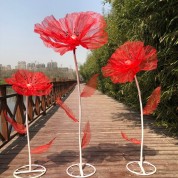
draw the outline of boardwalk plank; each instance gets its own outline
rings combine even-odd
[[[134,145],[122,139],[121,135],[121,131],[125,133],[130,137],[140,139],[140,118],[139,114],[132,111],[124,105],[107,96],[103,95],[98,91],[96,91],[93,97],[86,98],[82,98],[82,114],[83,112],[82,129],[88,120],[90,121],[91,131],[91,142],[83,151],[83,161],[93,164],[97,170],[96,174],[91,177],[96,178],[126,178],[131,177],[136,178],[137,176],[127,171],[126,164],[130,161],[138,161],[139,157],[140,145]],[[69,119],[63,110],[57,106],[55,106],[48,111],[47,115],[40,118],[30,127],[31,148],[48,143],[52,138],[57,137],[48,152],[37,155],[32,155],[32,162],[43,165],[47,168],[47,171],[43,178],[69,178],[65,171],[67,167],[74,163],[78,163],[78,124]],[[165,135],[164,129],[155,127],[153,118],[148,117],[144,117],[144,159],[152,163],[157,167],[157,172],[153,175],[147,177],[153,178],[178,178],[178,140]],[[1,149],[0,160],[0,178],[13,178],[12,174],[14,170],[23,165],[28,164],[26,137],[15,137],[14,139]],[[65,102],[72,110],[76,117],[78,118],[77,91],[76,88],[65,101]]]

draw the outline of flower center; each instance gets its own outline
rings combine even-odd
[[[26,88],[31,88],[32,85],[28,83],[26,86],[28,87]]]
[[[125,63],[126,65],[130,65],[131,63],[131,61],[130,60],[126,60]]]
[[[71,37],[71,38],[75,40],[77,37],[74,33]]]

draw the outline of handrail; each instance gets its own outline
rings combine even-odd
[[[11,94],[7,94],[7,91],[10,87],[13,92],[11,85],[7,84],[2,84],[4,85],[0,85],[0,148],[2,147],[8,142],[16,135],[18,134],[18,133],[14,131],[11,124],[10,124],[6,121],[4,113],[7,113],[12,119],[18,123],[23,124],[25,123],[25,114],[26,110],[25,101],[25,97],[16,93]],[[69,81],[52,82],[53,86],[51,93],[49,95],[41,96],[30,96],[28,100],[28,116],[29,124],[35,120],[41,115],[45,115],[47,110],[53,105],[55,105],[56,98],[60,96],[60,98],[70,92],[76,84],[76,81],[71,80]],[[10,98],[14,99],[14,106],[10,107],[8,100]]]

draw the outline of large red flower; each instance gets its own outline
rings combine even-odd
[[[49,94],[52,88],[52,84],[51,84],[49,79],[41,72],[33,72],[26,70],[19,70],[10,78],[5,79],[5,81],[9,84],[11,84],[13,89],[19,94],[27,96],[31,96],[33,95],[38,96],[45,95]]]
[[[89,12],[84,12],[67,14],[65,17],[58,20],[53,16],[46,17],[42,22],[41,24],[35,24],[34,32],[35,30],[35,32],[40,34],[40,37],[43,41],[46,46],[49,47],[53,48],[56,52],[58,52],[62,55],[68,51],[75,49],[76,47],[80,45],[88,49],[95,49],[100,47],[106,43],[108,38],[107,34],[105,31],[106,23],[103,16],[97,13],[88,11]]]
[[[103,75],[106,77],[110,77],[114,84],[115,83],[122,83],[129,82],[133,81],[134,78],[137,73],[142,70],[147,71],[152,70],[157,68],[157,50],[150,46],[144,46],[144,42],[138,41],[132,42],[128,41],[121,46],[113,53],[106,66],[102,68]]]

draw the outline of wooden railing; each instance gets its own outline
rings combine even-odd
[[[14,130],[11,124],[9,124],[6,120],[4,113],[7,113],[12,119],[18,123],[23,124],[25,123],[25,114],[26,110],[25,101],[25,97],[16,93],[10,94],[8,94],[10,89],[11,93],[14,92],[11,87],[11,85],[5,84],[4,85],[0,85],[0,148],[4,145],[10,140],[17,134]],[[30,96],[28,100],[28,119],[30,124],[32,122],[40,116],[46,114],[47,109],[48,109],[53,105],[55,105],[56,98],[58,97],[62,97],[67,94],[73,89],[76,84],[76,81],[65,81],[61,82],[52,82],[53,84],[53,88],[50,94],[46,96]],[[11,102],[8,101],[11,100]]]

